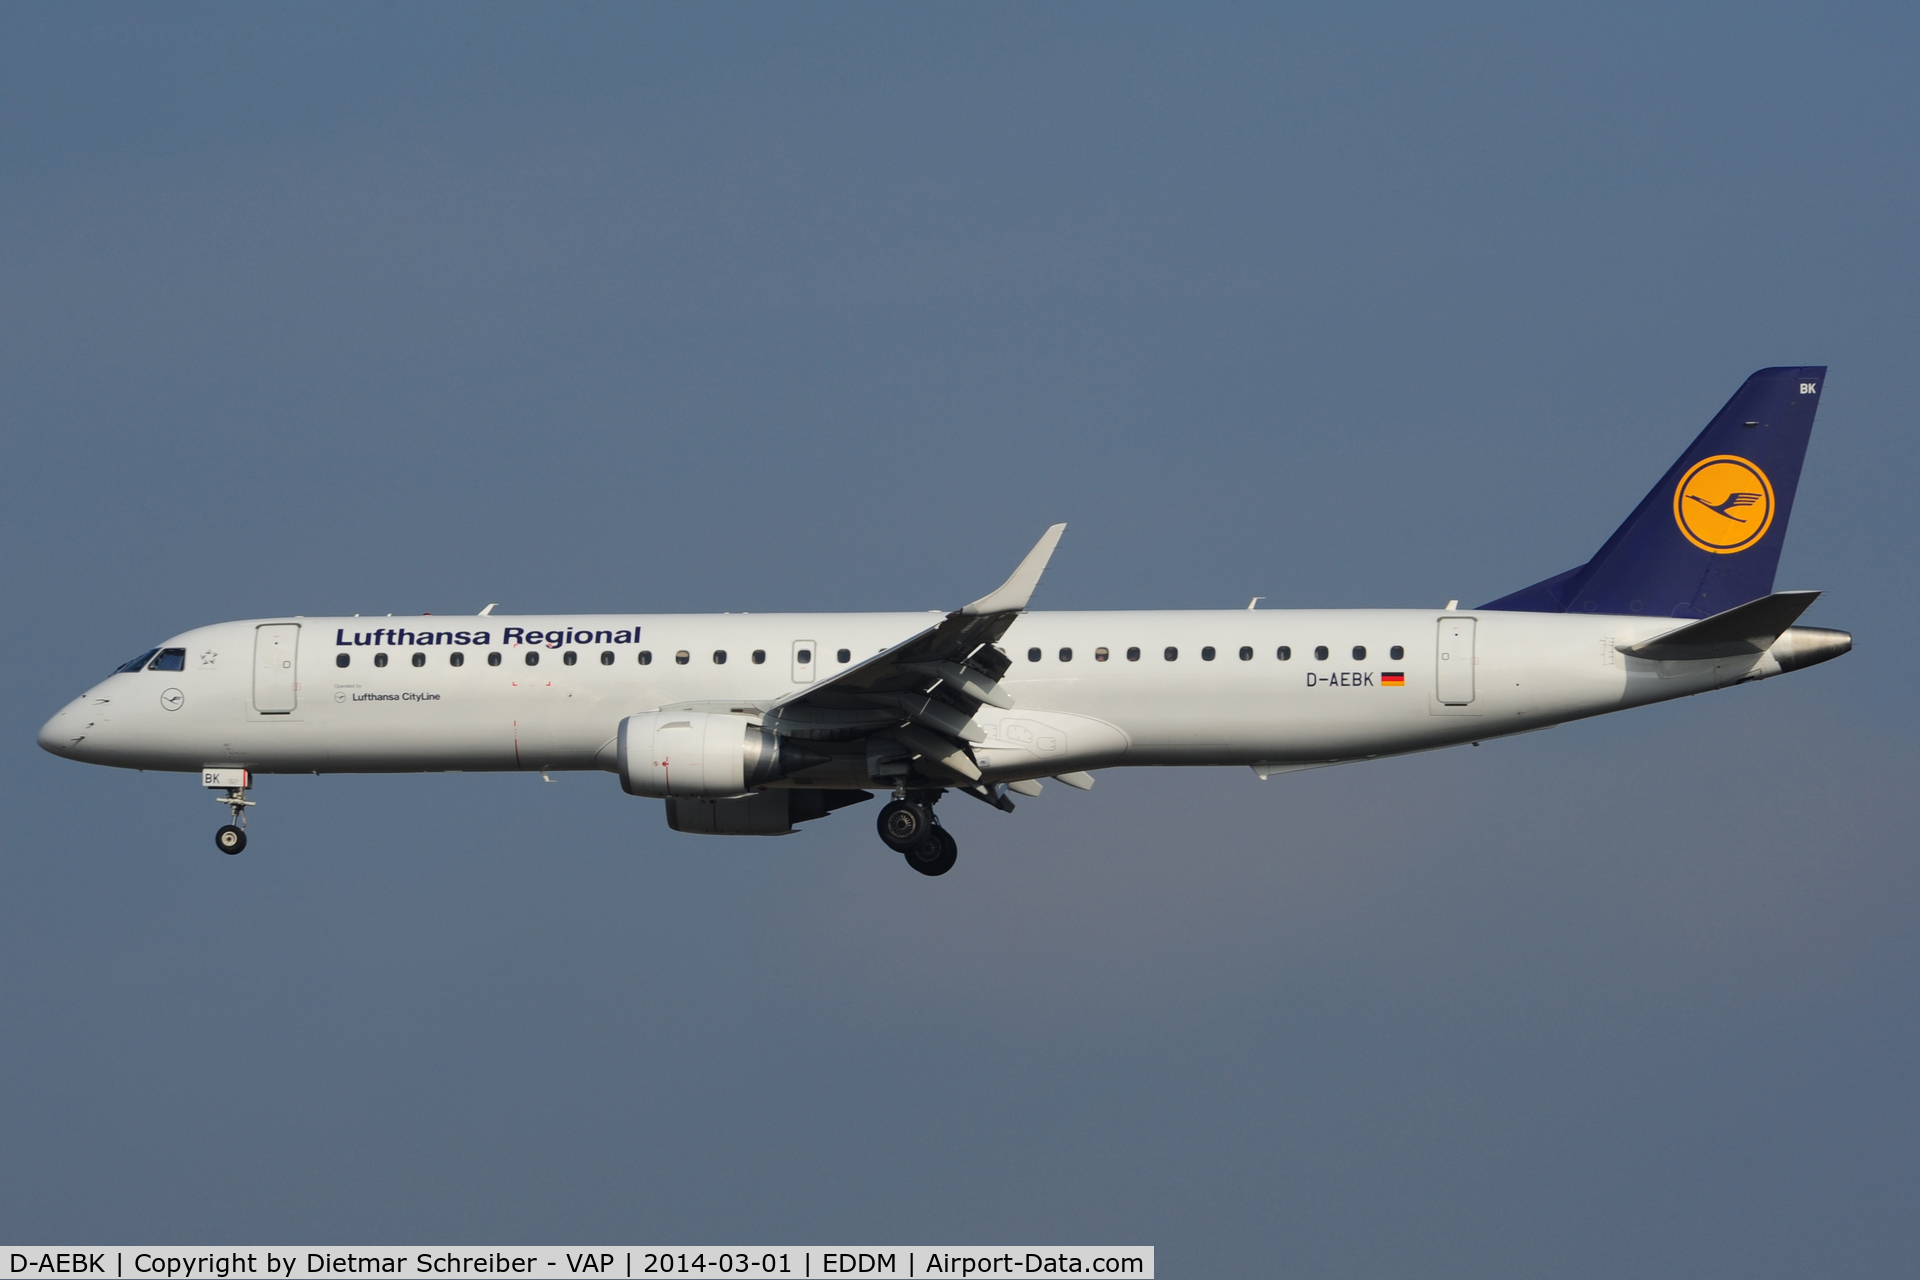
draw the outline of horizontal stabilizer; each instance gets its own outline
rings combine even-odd
[[[1817,591],[1791,591],[1771,594],[1637,644],[1616,646],[1619,651],[1632,657],[1665,661],[1718,658],[1764,653],[1821,594]]]

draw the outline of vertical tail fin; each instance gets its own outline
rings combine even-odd
[[[1703,618],[1770,593],[1826,370],[1824,366],[1767,368],[1753,373],[1589,562],[1484,605],[1486,610],[1631,614]]]

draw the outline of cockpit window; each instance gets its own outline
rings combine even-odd
[[[158,657],[152,663],[148,670],[176,672],[185,670],[185,650],[181,648],[170,648],[161,650]]]
[[[143,669],[150,660],[159,652],[158,648],[154,648],[123,664],[115,669],[115,673],[126,673],[137,672]]]

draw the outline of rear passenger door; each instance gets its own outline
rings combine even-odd
[[[1439,620],[1435,686],[1437,700],[1444,705],[1463,706],[1473,702],[1475,695],[1474,668],[1476,619],[1469,617],[1444,617]]]

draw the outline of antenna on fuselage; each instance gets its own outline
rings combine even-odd
[[[497,606],[497,602],[493,603],[489,603],[477,616],[485,617],[490,615],[493,609]]]
[[[1256,596],[1251,599],[1247,608],[1248,611],[1253,611],[1261,600],[1266,597],[1260,596]]]

